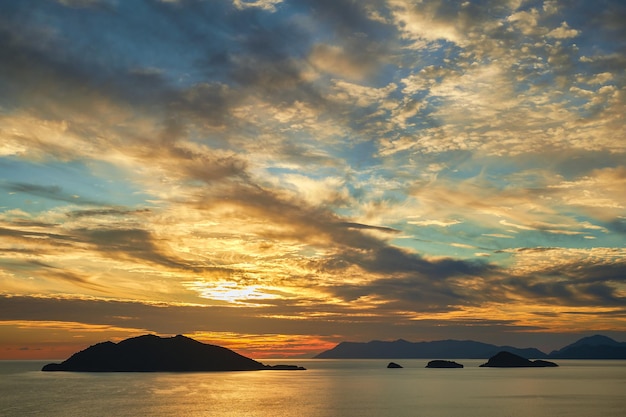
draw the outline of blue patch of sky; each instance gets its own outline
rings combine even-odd
[[[194,65],[211,42],[217,44],[222,43],[214,33],[219,30],[217,26],[209,24],[202,24],[200,16],[188,14],[183,16],[176,13],[177,9],[164,10],[164,5],[148,2],[124,2],[116,3],[118,10],[81,8],[63,8],[62,13],[46,13],[46,7],[55,7],[52,3],[39,8],[39,13],[45,16],[45,22],[59,32],[61,37],[72,41],[64,44],[65,49],[72,48],[70,58],[84,62],[87,68],[95,64],[101,73],[92,72],[92,76],[109,77],[120,71],[145,70],[160,71],[160,75],[172,83],[185,83],[192,84],[200,79],[199,73],[193,73]],[[36,16],[36,20],[42,20]]]
[[[378,147],[376,141],[372,140],[368,140],[349,144],[351,145],[341,148],[335,155],[339,158],[341,158],[346,161],[351,168],[355,170],[369,169],[371,167],[379,164],[379,160],[376,156],[378,151]]]
[[[483,259],[487,258],[489,262],[504,264],[510,260],[511,255],[500,250],[518,247],[519,245],[511,244],[515,239],[492,238],[477,235],[470,226],[461,224],[446,227],[432,226],[420,226],[404,227],[403,238],[392,239],[391,243],[398,246],[411,249],[422,255],[429,256],[460,258],[469,260],[478,258]],[[488,254],[489,258],[476,254]],[[406,238],[407,234],[413,237]]]
[[[125,179],[126,175],[110,165],[99,162],[88,165],[80,162],[69,162],[57,163],[48,161],[45,165],[12,158],[0,158],[0,207],[7,209],[19,209],[31,213],[44,211],[74,203],[78,205],[140,207],[148,205],[147,200],[151,197],[134,186]],[[48,196],[44,193],[37,193],[31,194],[25,191],[30,186],[51,191]],[[94,171],[104,172],[106,176],[94,176]]]
[[[299,169],[292,168],[276,167],[269,167],[265,169],[267,170],[266,171],[273,176],[280,177],[284,175],[297,174],[302,174],[301,170]]]

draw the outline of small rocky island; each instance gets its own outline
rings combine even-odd
[[[431,360],[426,366],[426,368],[462,368],[465,366],[454,361],[444,360]]]
[[[115,343],[109,341],[96,344],[82,351],[76,353],[61,363],[53,363],[43,366],[42,371],[103,372],[194,372],[227,371],[277,370],[304,370],[305,368],[293,365],[282,365],[268,366],[226,348],[214,345],[206,344],[181,335],[165,338],[154,335],[144,335],[137,337],[131,338]]]
[[[506,351],[501,351],[487,360],[489,361],[479,366],[482,367],[551,367],[557,367],[558,365],[553,362],[542,360],[536,360],[532,361],[525,358]]]
[[[389,362],[389,365],[388,363],[387,368],[392,369],[396,369],[403,368],[402,366],[394,362]]]

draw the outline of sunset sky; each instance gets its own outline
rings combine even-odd
[[[150,333],[165,335],[183,334],[255,357],[313,355],[342,341],[471,339],[490,343],[533,346],[548,352],[586,335],[601,333],[626,342],[626,4],[619,0],[472,1],[432,0],[22,0],[0,2],[0,358],[63,358],[94,343]]]

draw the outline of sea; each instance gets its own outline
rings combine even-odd
[[[53,417],[132,416],[236,417],[474,417],[624,417],[626,413],[626,360],[558,360],[558,368],[479,368],[483,360],[455,360],[465,365],[464,369],[428,369],[425,359],[397,359],[403,369],[387,369],[388,360],[336,360],[296,359],[292,360],[260,360],[267,364],[287,363],[307,367],[306,371],[273,371],[174,373],[97,373],[41,372],[41,366],[51,361],[0,361],[0,416],[12,417],[37,416]]]

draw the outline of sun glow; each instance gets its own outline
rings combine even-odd
[[[196,332],[187,336],[205,343],[214,344],[226,347],[239,353],[257,359],[268,358],[311,357],[320,352],[334,347],[341,339],[336,336],[332,338],[322,338],[318,336],[310,335],[255,334],[242,334],[227,332]]]
[[[258,285],[243,286],[237,282],[231,281],[213,282],[195,281],[193,282],[184,283],[187,287],[199,293],[202,298],[219,301],[223,301],[234,305],[257,306],[263,306],[263,300],[270,300],[280,298],[280,296],[276,289],[268,288]]]

